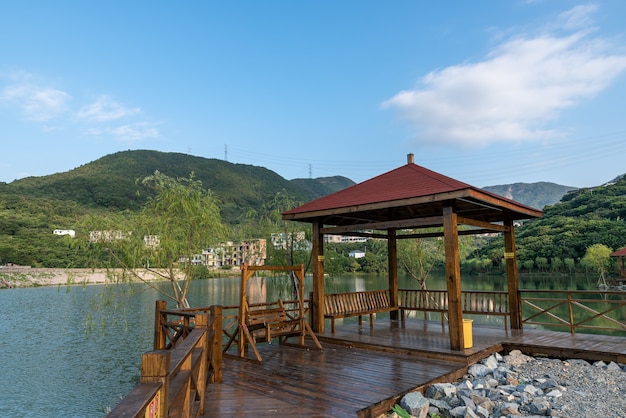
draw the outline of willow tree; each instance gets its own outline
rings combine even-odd
[[[398,260],[400,264],[409,276],[419,282],[421,289],[426,289],[426,282],[434,267],[439,263],[445,262],[445,256],[443,239],[439,238],[411,238],[398,241]]]
[[[175,303],[179,308],[188,307],[187,296],[192,276],[193,261],[203,250],[224,240],[226,236],[226,227],[222,224],[218,199],[208,190],[204,189],[201,182],[194,179],[193,174],[186,178],[172,178],[157,171],[152,175],[141,179],[138,183],[154,192],[154,196],[148,200],[140,213],[124,217],[124,222],[117,216],[115,225],[110,222],[102,223],[104,229],[100,229],[98,234],[92,234],[91,241],[98,241],[97,245],[110,256],[111,266],[122,272],[125,279],[130,278],[144,283]],[[168,282],[169,290],[155,282],[154,278]]]
[[[599,274],[598,285],[606,285],[606,275],[610,266],[612,249],[603,244],[595,244],[588,247],[584,256],[581,260],[581,264],[586,267],[594,270]]]

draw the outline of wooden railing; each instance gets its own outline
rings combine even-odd
[[[218,305],[200,310],[164,310],[165,302],[159,300],[156,305],[155,326],[155,350],[142,354],[141,382],[106,416],[111,418],[122,417],[157,417],[161,418],[176,417],[196,417],[204,414],[204,409],[207,384],[222,381],[222,309]]]
[[[491,315],[504,317],[504,322],[505,328],[508,328],[508,319],[511,314],[508,299],[508,293],[503,291],[464,291],[462,294],[462,309],[464,314],[479,315]],[[444,324],[448,308],[448,291],[442,290],[400,289],[398,294],[399,300],[399,308],[401,312],[401,317],[404,318],[406,311],[410,310],[415,311],[440,313],[442,324]]]
[[[568,328],[571,334],[575,334],[576,330],[626,332],[626,291],[578,291],[572,290],[564,291],[520,290],[520,294],[522,306],[522,324],[539,325],[545,327]]]

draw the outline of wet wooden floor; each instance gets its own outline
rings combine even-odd
[[[439,323],[411,320],[405,322],[380,319],[372,327],[366,322],[361,326],[354,324],[339,325],[335,334],[327,333],[319,336],[323,346],[322,351],[272,343],[258,345],[263,359],[261,364],[227,357],[223,360],[223,383],[209,385],[204,417],[232,417],[239,416],[272,417],[279,416],[302,417],[374,417],[385,411],[406,393],[436,381],[451,381],[463,375],[468,365],[494,352],[519,348],[530,353],[626,363],[626,338],[583,334],[573,336],[568,333],[526,329],[522,332],[493,327],[473,326],[473,348],[458,351],[450,350],[448,330]]]

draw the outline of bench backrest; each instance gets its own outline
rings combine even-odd
[[[283,307],[277,307],[279,308],[256,309],[249,310],[247,313],[247,325],[268,324],[287,321],[288,319],[287,313]]]
[[[324,303],[325,309],[325,315],[329,315],[347,312],[367,312],[388,309],[390,306],[389,290],[375,290],[373,291],[347,292],[346,293],[326,294]]]

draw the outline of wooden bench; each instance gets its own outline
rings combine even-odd
[[[359,325],[362,325],[362,315],[369,315],[370,322],[370,326],[373,326],[374,314],[384,312],[397,311],[398,307],[390,306],[389,290],[375,290],[373,291],[366,291],[328,294],[324,295],[324,317],[331,319],[331,325],[332,333],[335,333],[335,319],[340,318],[358,316]]]
[[[302,334],[301,319],[295,319],[289,316],[284,307],[283,303],[279,300],[276,307],[252,308],[247,311],[246,325],[255,339],[260,338],[269,343],[273,338],[280,337],[285,337],[298,335]]]

